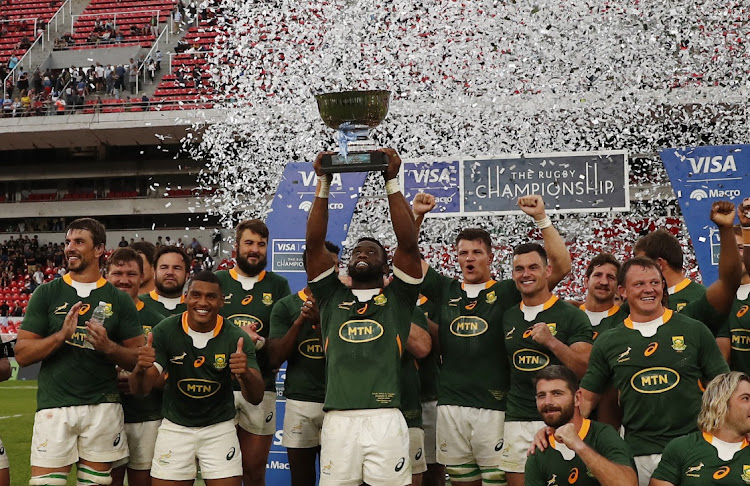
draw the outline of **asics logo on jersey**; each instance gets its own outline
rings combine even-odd
[[[253,298],[253,295],[248,295],[242,300],[241,304],[244,305],[242,306],[247,305],[252,302]]]
[[[476,306],[477,305],[477,301],[475,300],[465,306],[465,309],[469,310],[473,310]]]
[[[272,419],[274,414],[272,413],[274,412],[270,412],[265,418],[265,422],[269,424]]]
[[[621,363],[630,359],[629,354],[632,349],[630,345],[625,351],[618,356],[617,361]]]
[[[174,364],[181,365],[183,364],[183,361],[186,356],[186,352],[184,352],[180,355],[174,356],[170,358],[170,362]]]
[[[0,446],[0,455],[4,455],[5,451],[4,447]]]
[[[87,303],[82,305],[78,312],[80,316],[82,316],[86,314],[91,308],[91,305]]]
[[[121,440],[121,435],[122,434],[118,433],[114,441],[113,442],[113,447],[114,447],[118,446]]]
[[[700,462],[697,466],[694,466],[687,469],[686,474],[688,476],[696,477],[700,477],[700,475],[695,473],[697,473],[704,467],[704,463]]]
[[[729,466],[723,466],[717,470],[713,475],[713,478],[718,480],[723,478],[727,476],[731,470]]]
[[[502,448],[504,444],[504,440],[500,440],[496,445],[494,449],[496,450],[494,451],[500,451]]]
[[[229,461],[234,458],[235,452],[236,452],[235,447],[231,447],[231,448],[226,456],[226,460]]]
[[[196,368],[200,367],[204,364],[205,360],[205,356],[199,356],[194,362],[194,367]]]
[[[648,347],[644,350],[644,356],[648,357],[652,355],[658,348],[658,342],[651,342]]]
[[[405,463],[405,459],[403,456],[398,462],[395,467],[395,472],[400,472],[402,469]]]
[[[67,308],[69,304],[70,303],[66,302],[64,304],[60,306],[55,308],[54,314],[66,314],[67,312]]]
[[[417,461],[421,458],[423,453],[422,448],[419,448],[415,455],[415,460],[417,460]]]
[[[738,318],[744,316],[750,308],[750,306],[746,305],[743,305],[738,311],[736,315],[737,315]]]

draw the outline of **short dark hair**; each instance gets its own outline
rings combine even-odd
[[[143,261],[138,252],[131,248],[125,247],[114,250],[107,260],[106,265],[107,272],[109,272],[110,267],[113,265],[120,266],[132,261],[136,262],[140,271],[141,275],[143,275]]]
[[[634,257],[626,261],[621,267],[618,274],[618,285],[624,286],[627,274],[632,266],[637,266],[646,269],[652,268],[657,270],[662,279],[664,279],[659,265],[655,261],[648,257],[640,256],[642,257]]]
[[[660,258],[666,261],[669,267],[673,270],[678,272],[683,270],[683,251],[680,243],[678,239],[668,231],[664,229],[659,229],[638,239],[635,245],[634,253],[638,253],[643,252],[645,256],[655,261]]]
[[[90,232],[92,236],[93,243],[95,247],[106,245],[106,231],[104,226],[98,221],[92,218],[78,218],[69,223],[66,229],[66,233],[72,230],[86,230]]]
[[[249,230],[259,235],[263,238],[267,240],[269,237],[269,231],[267,226],[262,220],[258,219],[250,219],[248,220],[244,220],[239,223],[238,224],[235,229],[235,240],[238,244],[240,240],[242,235],[245,230]]]
[[[153,266],[156,267],[160,258],[164,255],[170,253],[174,253],[180,255],[184,262],[186,267],[186,271],[190,271],[191,265],[191,259],[183,249],[177,246],[166,245],[160,247],[156,253],[155,258],[154,256]]]
[[[466,228],[459,232],[457,236],[455,242],[456,247],[461,240],[474,241],[479,240],[483,242],[487,248],[488,252],[492,254],[492,240],[490,234],[485,230],[481,228]]]
[[[575,394],[579,387],[579,380],[573,371],[566,367],[561,365],[549,365],[536,373],[533,379],[533,383],[536,390],[537,383],[542,380],[548,381],[555,380],[561,380],[565,382],[571,392]]]
[[[590,277],[596,267],[601,266],[606,264],[610,264],[614,266],[616,276],[620,269],[621,264],[613,254],[604,252],[606,253],[601,253],[595,256],[589,263],[586,270],[585,275],[588,279]]]
[[[332,242],[326,240],[324,244],[326,249],[331,253],[335,254],[338,256],[340,252],[340,248]],[[305,249],[302,254],[302,258],[303,268],[307,271],[307,249]]]
[[[537,243],[525,243],[516,246],[513,251],[513,256],[521,255],[534,252],[537,252],[546,266],[548,261],[547,253],[543,246]]]
[[[155,256],[157,251],[156,247],[153,243],[144,241],[140,241],[129,244],[131,245],[128,246],[140,254],[143,254],[148,262],[153,266],[155,262]]]
[[[383,256],[383,257],[387,264],[388,256],[388,254],[385,248],[380,242],[380,241],[372,237],[361,237],[357,240],[356,244],[358,244],[365,241],[374,243],[381,249]]]
[[[207,270],[203,270],[193,275],[189,281],[187,288],[189,289],[195,281],[206,282],[216,284],[221,288],[221,282],[219,278],[212,272]]]

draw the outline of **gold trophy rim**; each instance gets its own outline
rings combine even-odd
[[[351,123],[354,128],[366,128],[371,129],[377,127],[387,116],[389,109],[391,90],[347,90],[319,94],[315,95],[319,113],[325,124],[332,129],[339,130],[341,125],[345,123]],[[368,102],[355,104],[351,103],[345,105],[341,101],[356,98],[368,99]]]

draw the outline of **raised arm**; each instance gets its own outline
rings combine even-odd
[[[745,247],[750,246],[750,198],[745,198],[738,208],[738,215],[740,223],[742,227],[743,243]],[[743,258],[746,271],[750,274],[750,251],[743,251]]]
[[[415,219],[415,229],[418,239],[421,226],[427,213],[431,211],[436,205],[436,200],[434,196],[430,194],[422,192],[416,194],[412,202],[412,212]],[[421,263],[423,274],[426,274],[429,267],[428,263],[422,258]]]
[[[418,237],[411,208],[401,192],[398,180],[398,175],[401,164],[401,158],[394,149],[388,148],[378,149],[388,156],[388,166],[384,173],[392,223],[397,242],[397,246],[393,259],[393,266],[412,278],[420,280],[424,278],[418,244]]]
[[[543,237],[545,249],[548,255],[549,263],[552,268],[552,272],[548,281],[548,285],[550,290],[554,289],[557,284],[564,279],[567,274],[571,271],[572,265],[571,257],[563,239],[559,233],[555,228],[546,214],[544,202],[541,196],[534,195],[520,197],[518,200],[518,206],[525,213],[533,218],[537,226],[541,231]]]
[[[721,314],[725,314],[731,311],[737,289],[741,283],[742,273],[742,263],[737,246],[733,228],[735,213],[734,204],[728,201],[717,201],[712,204],[710,219],[719,227],[720,249],[717,281],[710,285],[706,291],[706,298],[715,310]]]
[[[415,358],[420,359],[426,357],[430,352],[432,348],[432,342],[430,334],[415,323],[411,323],[410,332],[406,344],[406,348]]]
[[[314,164],[315,171],[318,177],[315,199],[309,213],[306,230],[307,276],[309,281],[313,280],[334,266],[334,262],[325,245],[328,221],[328,197],[332,175],[322,173],[322,159],[326,152],[322,152],[317,155]]]

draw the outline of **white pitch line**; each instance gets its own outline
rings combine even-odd
[[[2,419],[13,418],[22,417],[21,413],[16,415],[6,416],[0,416],[0,420]]]

